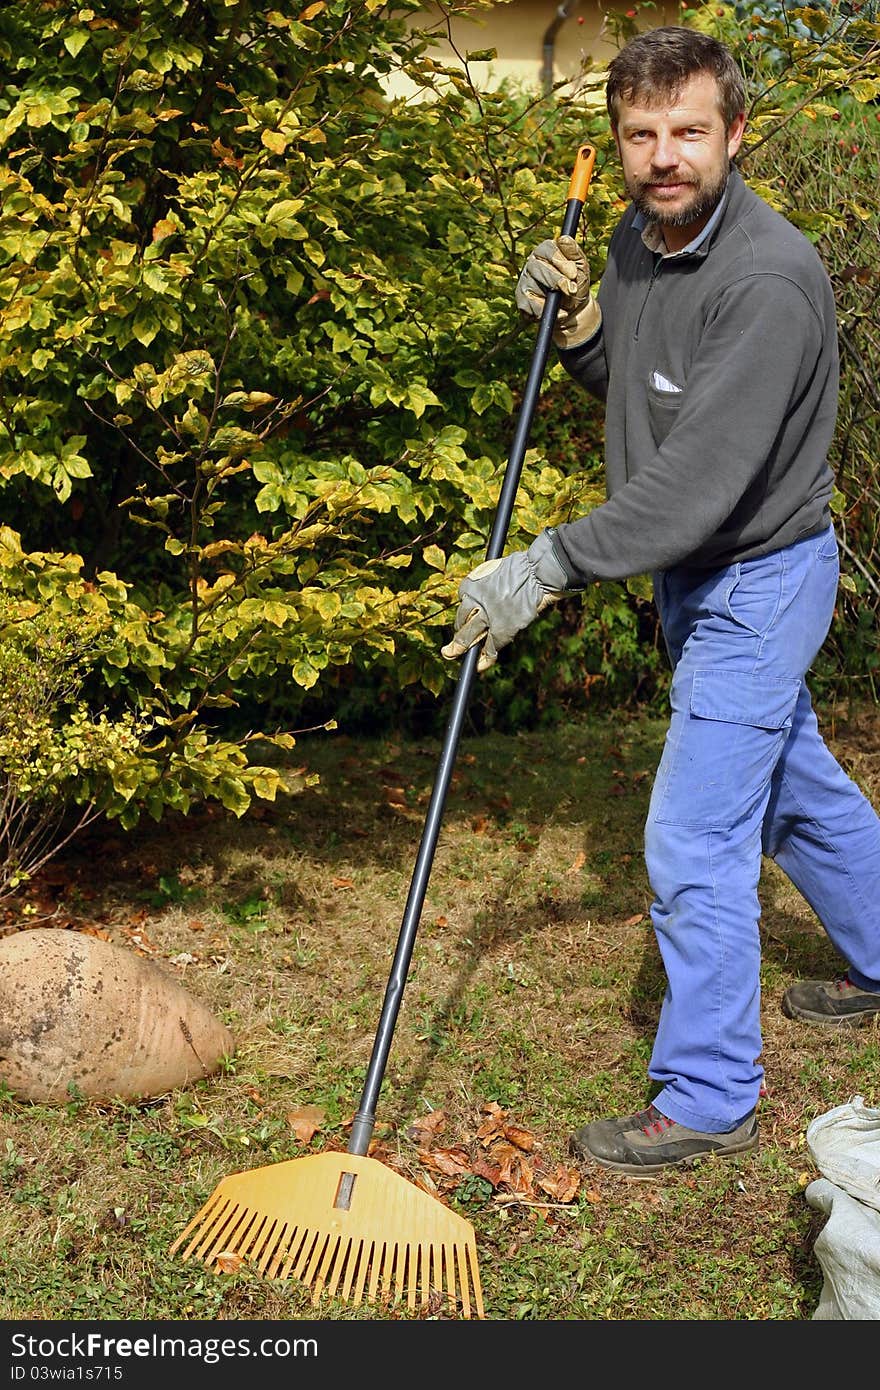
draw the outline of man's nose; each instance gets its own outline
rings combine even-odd
[[[653,162],[656,167],[666,169],[675,167],[679,161],[679,153],[677,145],[674,139],[668,135],[660,133],[657,137],[653,153]]]

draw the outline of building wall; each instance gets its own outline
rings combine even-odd
[[[533,90],[545,90],[548,82],[564,81],[580,86],[585,72],[594,71],[593,85],[601,89],[601,71],[617,48],[608,29],[606,15],[616,8],[595,0],[500,0],[493,8],[466,19],[456,16],[451,25],[453,44],[463,56],[468,50],[496,49],[496,59],[468,65],[477,86],[487,90],[508,79]],[[657,24],[677,22],[678,4],[661,0],[655,13]],[[439,16],[429,3],[410,20],[414,28],[433,26]],[[455,60],[455,50],[444,40],[438,44],[437,57],[443,60]],[[396,96],[404,90],[399,83],[391,89]]]

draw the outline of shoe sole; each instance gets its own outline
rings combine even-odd
[[[719,1149],[708,1150],[702,1153],[688,1155],[676,1160],[670,1160],[654,1165],[636,1165],[611,1162],[574,1149],[575,1156],[585,1162],[592,1163],[604,1169],[645,1181],[649,1181],[671,1169],[691,1167],[707,1159],[733,1157],[758,1149],[760,1136],[756,1134],[749,1139],[735,1146]]]
[[[848,1014],[839,1015],[818,1013],[804,1008],[792,1005],[783,999],[782,1011],[786,1017],[795,1020],[805,1021],[816,1024],[837,1027],[841,1026],[860,1027],[875,1020],[880,1019],[880,1010],[871,1010]]]

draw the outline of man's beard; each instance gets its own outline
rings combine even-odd
[[[726,188],[729,172],[727,166],[711,184],[701,183],[695,185],[692,200],[680,209],[674,210],[652,204],[646,190],[653,184],[662,184],[662,179],[646,180],[629,180],[627,191],[637,210],[649,222],[674,227],[683,227],[709,216],[717,206]]]

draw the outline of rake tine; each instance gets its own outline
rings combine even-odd
[[[417,1297],[419,1273],[419,1261],[420,1247],[407,1246],[407,1274],[406,1291],[407,1307],[409,1311],[414,1311]]]
[[[236,1232],[240,1230],[242,1224],[247,1222],[248,1210],[235,1206],[230,1210],[228,1218],[216,1233],[216,1237],[210,1249],[206,1250],[202,1257],[207,1264],[215,1260],[218,1254],[226,1250],[233,1250],[236,1244]]]
[[[254,1225],[261,1220],[259,1212],[247,1207],[242,1209],[243,1213],[242,1219],[237,1232],[236,1242],[239,1253],[242,1259],[246,1259],[249,1246],[252,1240]]]
[[[467,1250],[476,1307],[478,1315],[481,1319],[484,1313],[482,1289],[475,1247],[469,1244]]]
[[[430,1296],[431,1246],[423,1243],[419,1247],[420,1270],[421,1304],[424,1308],[429,1304]]]
[[[301,1276],[305,1284],[311,1287],[317,1270],[319,1267],[328,1242],[331,1238],[319,1232],[312,1249],[312,1254],[305,1273]]]
[[[465,1266],[465,1251],[461,1245],[455,1244],[455,1255],[458,1271],[461,1298],[463,1313],[466,1318],[470,1318],[470,1305],[468,1272]]]
[[[355,1304],[360,1304],[362,1297],[365,1272],[368,1259],[364,1240],[361,1240],[350,1257],[349,1265],[346,1270],[341,1296],[347,1300],[350,1296]],[[359,1282],[354,1281],[356,1275]]]
[[[222,1231],[235,1212],[235,1204],[228,1200],[218,1209],[214,1218],[210,1223],[206,1223],[202,1239],[198,1244],[194,1243],[193,1253],[195,1257],[204,1260],[205,1253],[212,1244],[217,1234]]]
[[[359,1305],[363,1300],[368,1273],[375,1257],[375,1248],[373,1243],[364,1241],[361,1245],[356,1278],[352,1296],[355,1305]]]
[[[271,1241],[271,1235],[278,1223],[271,1216],[261,1215],[257,1212],[252,1223],[242,1235],[242,1259],[249,1259],[253,1262],[261,1261],[266,1253],[267,1241]]]
[[[298,1226],[293,1229],[288,1247],[286,1259],[280,1275],[281,1280],[286,1280],[291,1274],[292,1266],[301,1252],[303,1242],[308,1235],[308,1231]]]
[[[404,1281],[406,1273],[406,1247],[396,1242],[390,1249],[389,1265],[386,1282],[386,1296],[396,1302],[402,1298],[404,1290]]]
[[[176,1250],[189,1235],[194,1232],[193,1238],[181,1255],[184,1261],[190,1258],[203,1235],[207,1219],[214,1213],[222,1214],[228,1204],[227,1200],[220,1195],[216,1195],[206,1202],[174,1243],[171,1250]]]
[[[286,1223],[276,1220],[271,1223],[264,1239],[260,1241],[259,1250],[259,1256],[255,1256],[258,1274],[262,1275],[271,1261],[275,1256],[287,1228]]]
[[[314,1296],[313,1301],[317,1302],[326,1285],[327,1276],[331,1271],[334,1259],[339,1249],[341,1237],[337,1236],[335,1241],[328,1239],[324,1255],[319,1268],[314,1278]]]
[[[374,1244],[372,1249],[367,1294],[369,1302],[375,1301],[377,1293],[381,1268],[384,1262],[385,1243],[379,1248]]]
[[[201,1207],[178,1236],[170,1248],[169,1253],[176,1252],[189,1235],[200,1227],[205,1217],[221,1200],[220,1192],[215,1192]]]
[[[344,1271],[346,1270],[352,1259],[352,1246],[350,1238],[343,1247],[340,1237],[337,1258],[332,1272],[332,1276],[326,1287],[326,1293],[329,1298],[335,1297],[337,1289]]]
[[[453,1250],[444,1245],[443,1251],[447,1300],[453,1310],[456,1306],[456,1277]]]
[[[305,1281],[305,1271],[311,1256],[320,1238],[320,1233],[309,1228],[305,1231],[303,1240],[296,1263],[293,1268],[292,1272],[293,1278]]]
[[[285,1223],[282,1233],[275,1245],[273,1254],[266,1270],[267,1277],[273,1280],[279,1278],[279,1270],[287,1256],[295,1230]]]

